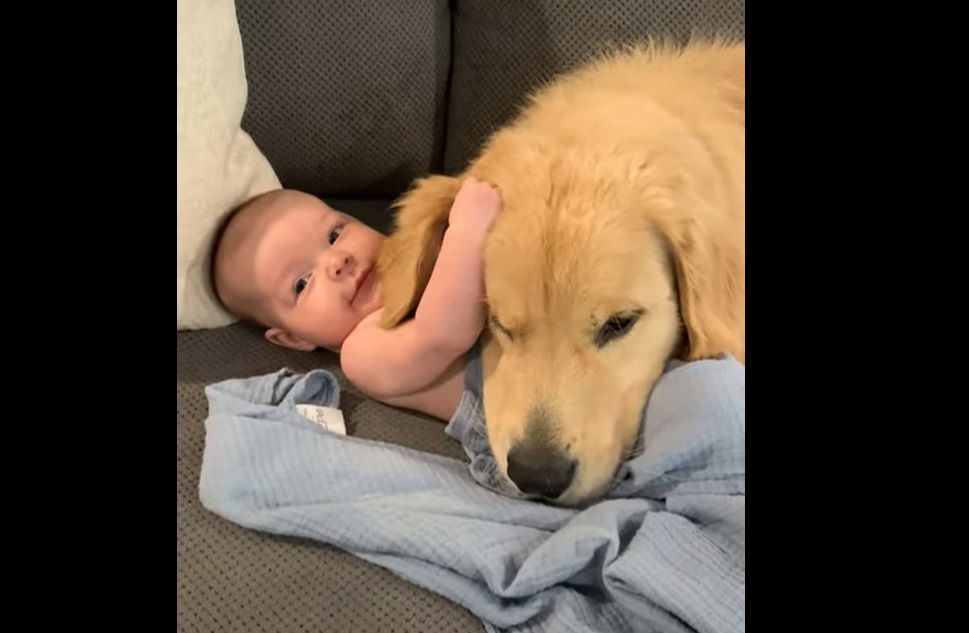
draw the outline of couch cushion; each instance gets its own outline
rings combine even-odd
[[[233,0],[178,0],[177,7],[177,329],[215,327],[230,323],[234,320],[217,302],[209,284],[208,255],[214,228],[227,211],[252,196],[280,185],[272,169],[251,139],[239,126],[247,97],[240,39]]]
[[[237,0],[250,96],[242,125],[262,148],[284,186],[323,196],[397,196],[415,177],[440,166],[443,148],[444,100],[450,56],[450,16],[447,0],[411,0],[407,2],[322,0],[311,2],[303,0]]]
[[[244,529],[205,510],[199,500],[199,475],[205,437],[204,422],[207,412],[204,385],[230,378],[260,375],[288,367],[300,372],[322,367],[333,372],[341,383],[341,402],[349,435],[399,444],[460,459],[467,459],[458,443],[446,437],[442,423],[420,415],[402,412],[367,399],[348,384],[339,369],[337,356],[329,352],[307,353],[292,352],[268,343],[257,330],[241,322],[222,329],[177,333],[177,631],[375,631],[481,633],[482,622],[462,607],[406,581],[388,571],[331,546]]]
[[[634,42],[649,35],[666,35],[683,42],[690,33],[723,33],[738,37],[745,35],[745,0],[616,0],[609,2],[590,2],[586,0],[519,0],[515,2],[496,2],[492,0],[457,0],[455,5],[453,66],[448,115],[448,133],[444,168],[447,173],[458,173],[471,161],[490,133],[512,117],[525,95],[555,73],[569,68],[604,46]]]
[[[389,199],[352,199],[327,197],[323,200],[333,208],[350,215],[380,232],[387,234],[392,229],[393,219],[389,206],[393,201]]]

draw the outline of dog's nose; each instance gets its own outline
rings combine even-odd
[[[566,455],[551,448],[545,443],[525,442],[514,446],[508,454],[508,476],[523,492],[537,494],[549,499],[556,499],[569,487],[575,474],[576,462]]]

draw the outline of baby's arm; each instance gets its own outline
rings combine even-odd
[[[390,398],[408,395],[426,388],[475,343],[483,328],[485,319],[482,250],[486,234],[501,208],[500,193],[489,184],[468,178],[463,184],[454,201],[439,255],[414,317],[391,330],[379,328],[377,314],[363,321],[348,337],[341,350],[341,365],[348,379],[374,398]]]

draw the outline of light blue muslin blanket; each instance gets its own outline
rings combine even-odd
[[[498,473],[484,435],[480,403],[480,359],[475,350],[469,356],[463,402],[445,430],[463,444],[472,464],[394,445],[334,434],[303,417],[294,407],[300,403],[339,407],[339,390],[333,375],[321,369],[298,375],[286,369],[266,376],[225,381],[206,387],[209,404],[200,486],[202,505],[226,519],[256,530],[309,538],[340,547],[462,605],[481,618],[487,631],[546,632],[658,631],[745,632],[745,367],[732,358],[669,364],[646,405],[637,456],[623,465],[607,498],[581,509],[561,508],[522,498]]]

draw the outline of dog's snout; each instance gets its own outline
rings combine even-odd
[[[523,492],[537,494],[549,499],[556,499],[569,487],[575,474],[576,462],[567,455],[554,449],[544,442],[526,442],[515,445],[509,453],[507,473],[509,477]]]

